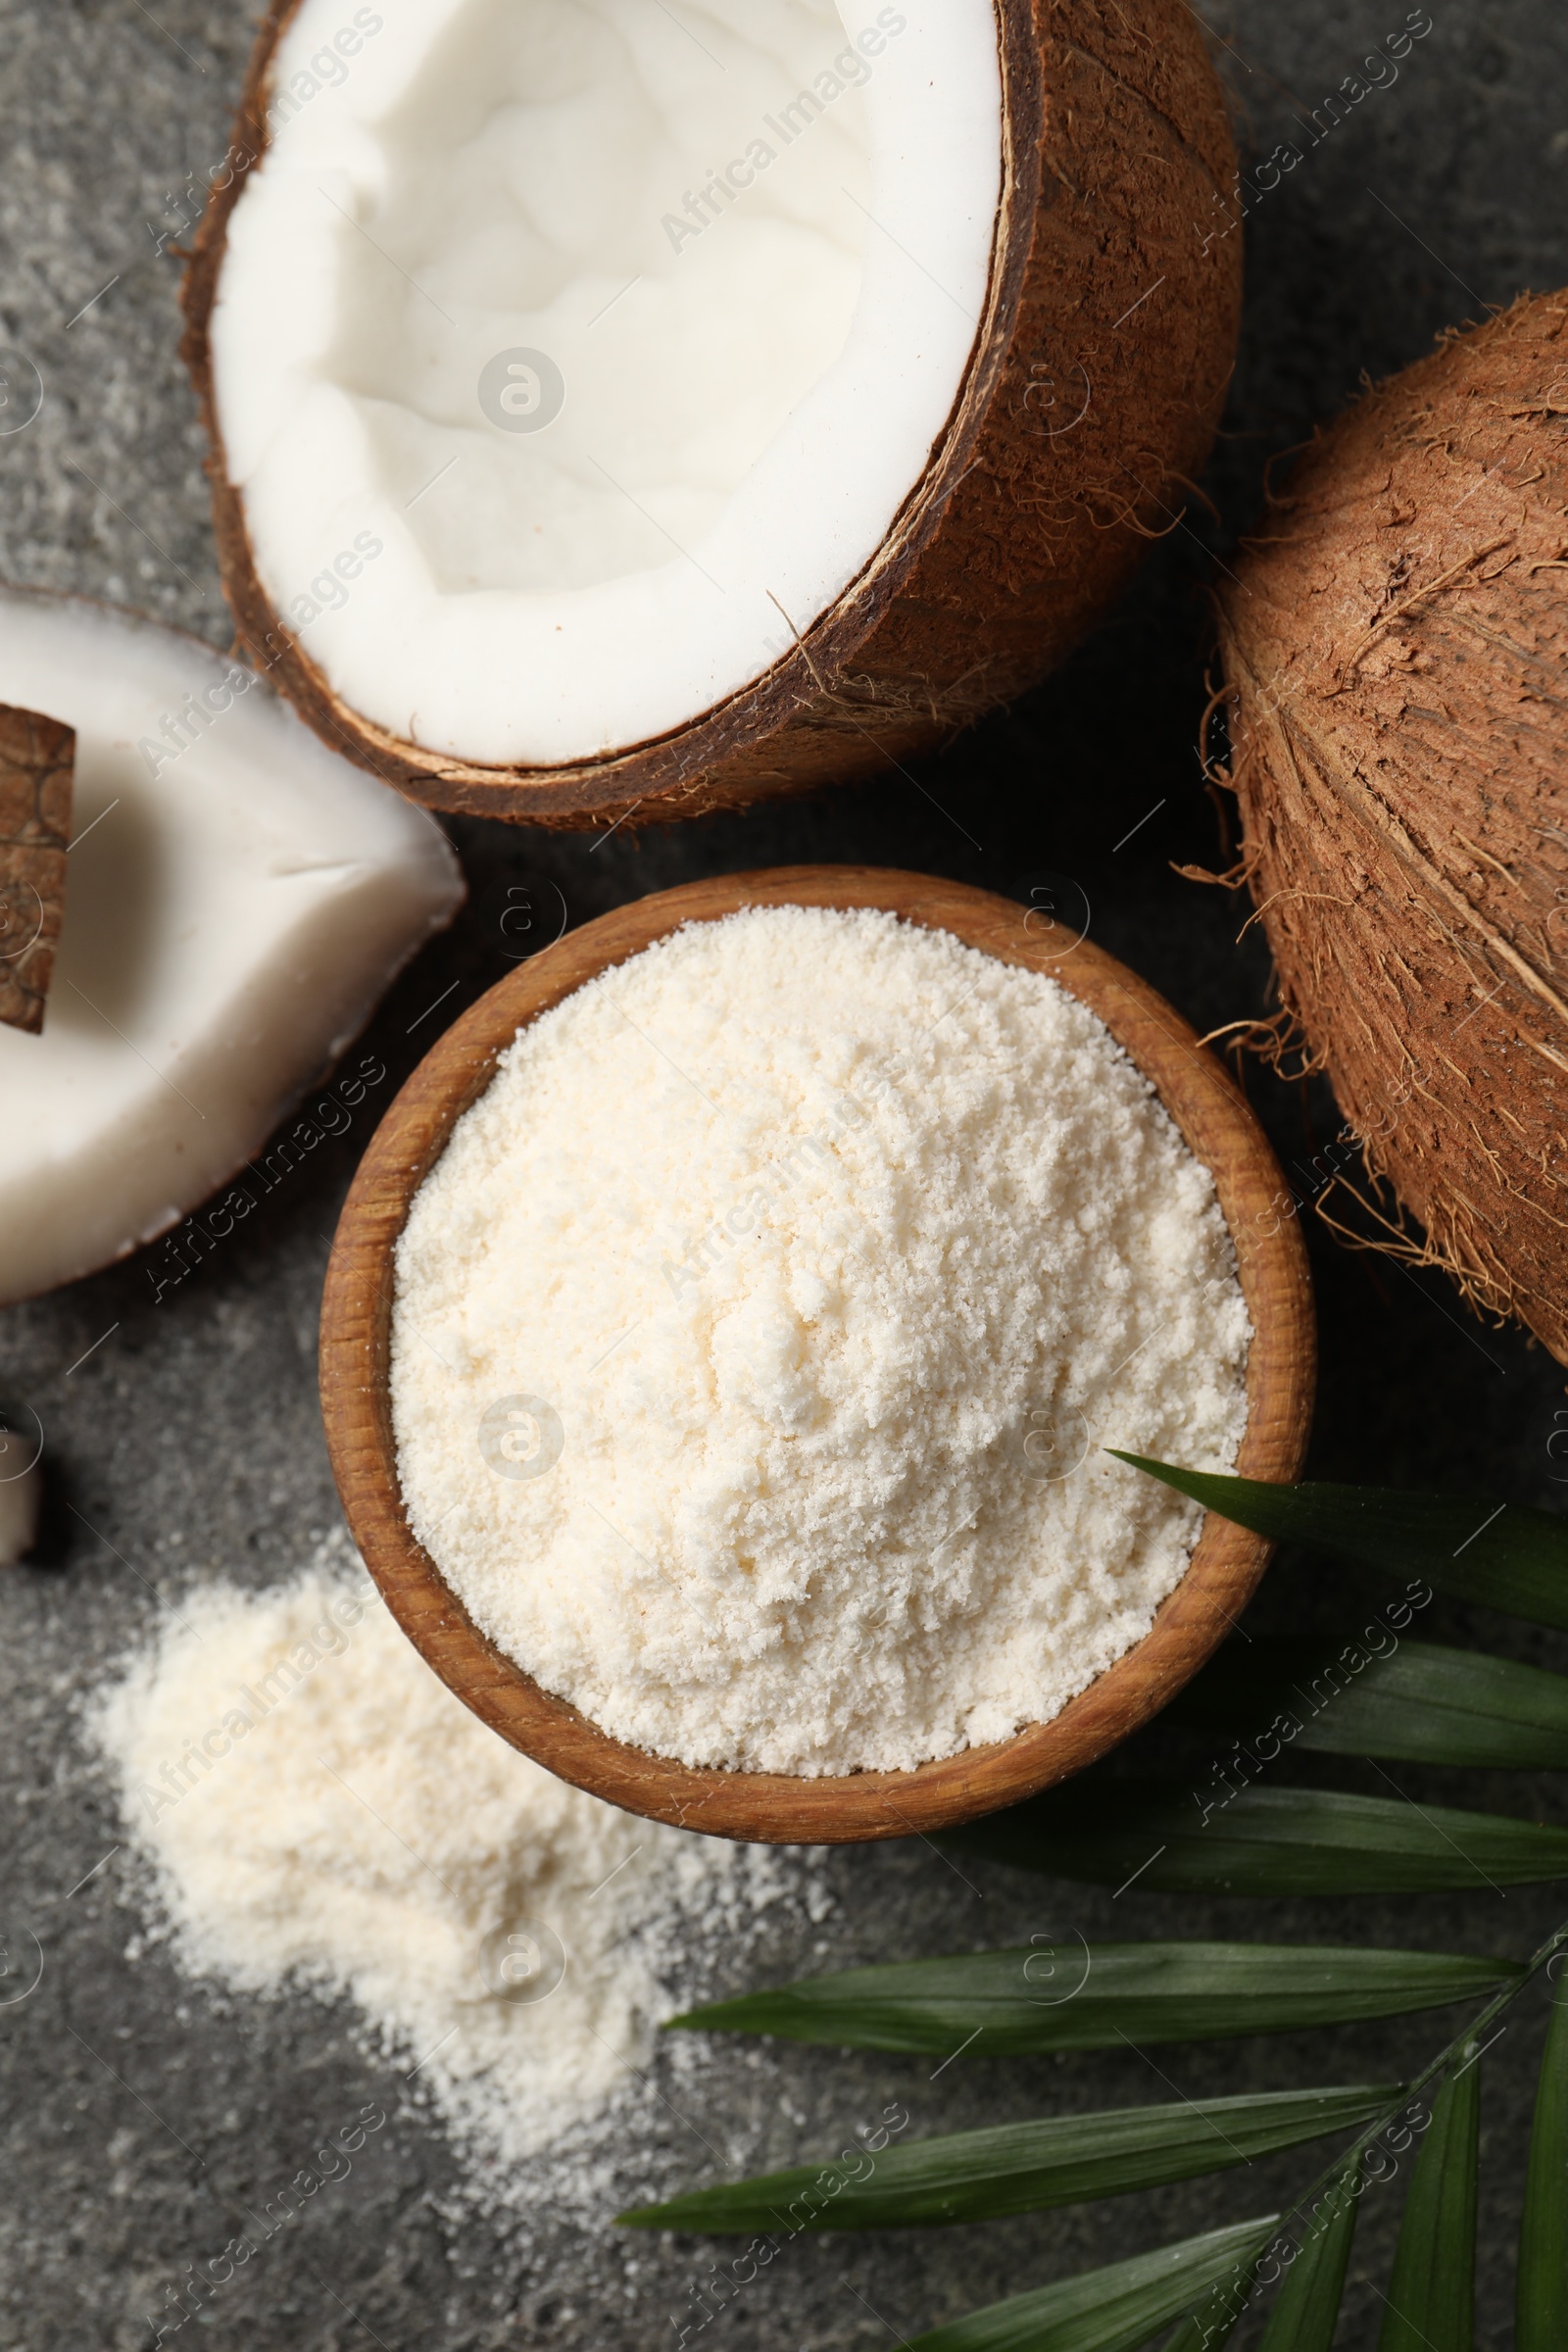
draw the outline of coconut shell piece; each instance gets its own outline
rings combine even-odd
[[[1475,1307],[1518,1317],[1568,1363],[1568,292],[1521,302],[1373,390],[1307,450],[1222,603],[1222,655],[1232,701],[1232,778],[1244,813],[1244,873],[1272,947],[1284,1011],[1276,1042],[1304,1042],[1307,1066],[1327,1070],[1372,1182],[1356,1236],[1450,1271]]]
[[[63,920],[76,737],[73,728],[34,711],[0,704],[0,1022],[36,1034],[42,1031],[46,1000]]]
[[[1213,440],[1231,371],[1240,313],[1241,256],[1235,152],[1223,97],[1195,14],[1182,0],[997,0],[1003,89],[1003,181],[988,297],[964,381],[947,427],[876,557],[772,668],[739,694],[658,739],[608,757],[557,768],[467,765],[390,734],[350,709],[270,604],[254,564],[241,495],[229,480],[214,392],[210,330],[230,213],[265,147],[273,55],[298,0],[273,0],[261,27],[234,129],[234,169],[213,189],[186,272],[184,347],[210,441],[215,525],[225,591],[243,645],[327,742],[430,807],[572,829],[636,811],[635,822],[666,821],[864,774],[930,749],[1054,668],[1116,601],[1150,539],[1174,528]]]

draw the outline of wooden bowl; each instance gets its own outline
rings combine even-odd
[[[543,1689],[479,1631],[408,1526],[399,1490],[388,1386],[394,1248],[416,1193],[518,1029],[586,982],[687,922],[716,919],[742,908],[784,905],[881,908],[1054,978],[1099,1016],[1152,1081],[1196,1155],[1210,1169],[1235,1246],[1252,1331],[1241,1473],[1263,1481],[1295,1478],[1304,1451],[1314,1384],[1315,1337],[1305,1254],[1295,1219],[1278,1213],[1286,1189],[1268,1144],[1232,1078],[1160,997],[1108,955],[1017,903],[955,883],[893,870],[811,866],[728,875],[652,896],[581,927],[499,982],[444,1034],[394,1101],[368,1149],[343,1209],[328,1268],[321,1314],[320,1382],[327,1442],[348,1525],[396,1620],[446,1685],[501,1736],[568,1782],[639,1815],[729,1838],[786,1843],[843,1842],[892,1838],[947,1827],[1024,1798],[1084,1768],[1158,1711],[1208,1657],[1257,1586],[1272,1546],[1231,1523],[1207,1516],[1184,1578],[1158,1610],[1150,1633],[1049,1722],[913,1770],[817,1778],[693,1767],[623,1744]]]

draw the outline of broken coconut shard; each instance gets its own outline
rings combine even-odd
[[[156,1306],[325,1141],[375,1115],[387,1066],[368,1053],[322,1084],[406,960],[457,911],[464,886],[453,851],[429,816],[326,750],[250,672],[195,640],[128,612],[0,586],[0,703],[41,703],[75,728],[69,901],[42,1035],[0,1027],[0,1304],[40,1294],[174,1233],[135,1279]],[[51,805],[49,814],[64,853],[65,809]]]
[[[0,703],[0,1022],[35,1034],[40,1033],[63,919],[76,737],[72,727],[34,711]]]
[[[558,826],[659,821],[864,774],[931,748],[1052,669],[1108,610],[1151,539],[1175,527],[1212,442],[1232,365],[1241,292],[1234,148],[1218,80],[1185,0],[793,0],[560,8],[482,0],[351,11],[341,0],[272,0],[185,280],[186,350],[211,441],[216,528],[227,598],[248,650],[326,741],[432,807]]]

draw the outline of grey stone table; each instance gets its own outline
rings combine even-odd
[[[375,2150],[202,2314],[206,2341],[256,2352],[669,2346],[705,2251],[520,2207],[477,2214],[450,2149],[394,2069],[361,2056],[348,2016],[302,1997],[265,2004],[184,1980],[157,1946],[136,1953],[135,1873],[119,1840],[110,1795],[77,1732],[76,1706],[169,1592],[220,1574],[262,1587],[295,1566],[335,1512],[315,1401],[313,1350],[326,1242],[362,1134],[323,1151],[224,1253],[158,1309],[135,1262],[0,1318],[0,1372],[46,1419],[56,1490],[51,1564],[6,1577],[0,1600],[2,1924],[29,1926],[46,1953],[37,1992],[0,2012],[5,2186],[0,2202],[0,2348],[137,2352],[169,2288],[302,2163],[319,2132],[375,2098],[393,2119]],[[1094,935],[1149,974],[1201,1028],[1261,1007],[1268,975],[1255,937],[1238,949],[1235,904],[1175,878],[1171,860],[1213,861],[1214,824],[1193,748],[1204,688],[1208,566],[1256,513],[1263,463],[1452,322],[1568,277],[1568,21],[1556,0],[1432,0],[1433,26],[1390,87],[1373,93],[1250,216],[1248,322],[1226,435],[1206,485],[1219,513],[1164,543],[1126,609],[1062,676],[920,773],[735,821],[592,846],[468,823],[456,829],[475,886],[469,912],[398,985],[369,1041],[400,1078],[416,1054],[409,1023],[454,979],[456,1008],[505,969],[493,886],[524,868],[556,881],[577,922],[648,890],[727,868],[792,859],[872,858],[1007,888],[1040,867],[1072,876],[1092,902]],[[154,249],[224,144],[251,28],[236,0],[0,0],[0,333],[33,360],[46,391],[36,421],[0,442],[0,575],[124,600],[225,642],[192,404],[176,359],[175,260]],[[1564,1373],[1518,1338],[1472,1323],[1443,1281],[1344,1252],[1312,1231],[1325,1346],[1316,1468],[1549,1500]],[[768,1975],[1076,1930],[1340,1936],[1519,1953],[1558,1915],[1555,1891],[1268,1907],[1101,1893],[944,1860],[919,1843],[836,1856],[827,1924],[782,1931]],[[1303,2175],[1290,2162],[1110,2205],[943,2233],[802,2241],[708,2338],[763,2352],[867,2352],[1015,2288],[1265,2206]],[[755,2162],[803,2159],[882,2099],[904,2098],[922,2132],[1169,2094],[1137,2055],[951,2067],[784,2049],[750,2065],[732,2049],[704,2078],[702,2134]],[[1405,14],[1400,0],[1236,0],[1209,24],[1250,144],[1266,155]],[[1532,2008],[1487,2061],[1479,2342],[1509,2341],[1511,2247],[1541,2014]],[[1419,2063],[1439,2034],[1419,2022],[1161,2056],[1178,2092],[1365,2077]],[[1340,2342],[1374,2343],[1397,2203],[1367,2200]],[[695,2180],[711,2158],[662,2107],[624,2150],[628,2185]],[[1323,1097],[1252,1072],[1250,1090],[1286,1160],[1306,1160],[1333,1114]],[[1348,1592],[1286,1560],[1257,1604],[1262,1622],[1344,1624]],[[1551,1815],[1557,1789],[1470,1781],[1472,1801]],[[1410,1790],[1453,1794],[1441,1774],[1399,1776]]]

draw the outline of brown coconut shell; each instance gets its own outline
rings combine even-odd
[[[868,772],[926,749],[1036,681],[1060,661],[1116,600],[1149,538],[1172,528],[1212,441],[1230,373],[1239,319],[1242,238],[1235,228],[1236,160],[1221,91],[1191,9],[1175,0],[1000,0],[1004,164],[987,304],[961,392],[924,471],[872,563],[761,680],[666,735],[612,757],[552,768],[467,765],[392,735],[350,710],[271,608],[255,570],[241,496],[228,480],[213,386],[210,329],[231,210],[266,147],[273,54],[299,0],[274,0],[264,20],[242,96],[225,185],[214,185],[185,277],[185,351],[208,432],[216,528],[224,585],[243,646],[329,744],[430,807],[565,828],[636,809],[638,823],[694,814]]]
[[[1387,1181],[1425,1233],[1413,1233],[1378,1181],[1364,1197],[1363,1237],[1449,1270],[1476,1307],[1521,1318],[1562,1361],[1568,1361],[1568,292],[1523,301],[1374,389],[1309,448],[1222,601],[1222,653],[1232,706],[1232,778],[1244,812],[1244,869],[1272,947],[1282,1003],[1312,1066],[1327,1070],[1371,1178]]]
[[[75,736],[73,727],[28,710],[0,704],[0,1022],[35,1034],[40,1033],[63,921],[74,770]]]

